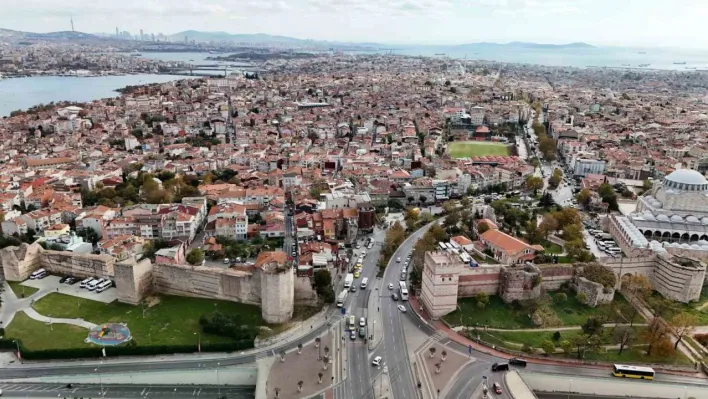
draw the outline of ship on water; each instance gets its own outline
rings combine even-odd
[[[640,64],[637,66],[642,67],[647,67],[651,64]]]
[[[678,65],[684,65],[687,63],[684,61],[680,62],[673,62],[673,64]]]

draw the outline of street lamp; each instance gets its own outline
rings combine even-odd
[[[195,332],[194,335],[198,335],[198,352],[201,353],[201,336],[200,332]]]

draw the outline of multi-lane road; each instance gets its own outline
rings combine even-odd
[[[250,399],[255,397],[254,387],[218,387],[210,386],[202,387],[155,385],[150,386],[109,384],[97,385],[86,384],[74,385],[70,388],[65,384],[21,383],[1,383],[0,387],[3,397],[41,398],[74,397],[88,398],[92,397],[113,398],[146,398],[213,398],[226,397],[230,399]]]

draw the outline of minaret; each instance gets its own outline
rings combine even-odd
[[[70,19],[71,24],[71,28],[72,32],[75,32],[73,20],[73,16],[71,16]]]

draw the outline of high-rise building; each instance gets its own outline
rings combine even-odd
[[[119,36],[119,28],[117,27],[115,28],[116,32],[116,36]]]
[[[151,37],[152,42],[155,42],[155,34],[153,33],[152,32]]]
[[[142,41],[144,41],[144,36],[143,29],[140,29],[140,36],[139,40]]]

